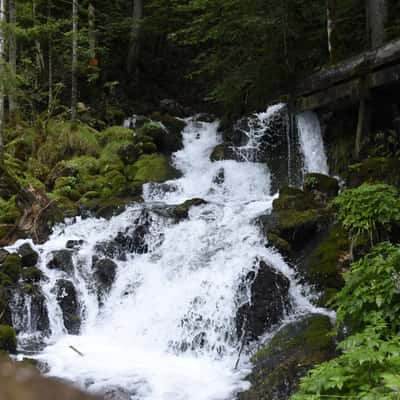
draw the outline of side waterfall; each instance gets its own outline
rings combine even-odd
[[[262,260],[284,275],[290,282],[289,294],[285,301],[290,305],[281,322],[303,314],[322,311],[312,306],[295,277],[295,273],[275,250],[269,248],[253,220],[270,209],[274,198],[270,192],[270,173],[265,163],[257,163],[249,157],[248,161],[210,161],[210,155],[214,147],[221,142],[217,123],[207,123],[190,118],[184,131],[184,148],[173,155],[174,165],[183,173],[181,178],[162,184],[147,184],[144,188],[144,203],[131,205],[121,214],[108,220],[99,218],[79,218],[56,227],[48,242],[34,247],[40,254],[40,268],[45,276],[41,286],[48,315],[48,336],[42,337],[43,349],[33,356],[47,365],[49,375],[72,381],[91,391],[99,391],[117,387],[129,392],[131,399],[152,400],[230,400],[235,393],[248,387],[245,377],[249,370],[248,356],[244,353],[236,371],[235,367],[241,342],[235,324],[238,309],[249,300],[248,275],[256,273]],[[311,146],[313,150],[304,151],[307,170],[328,168],[316,153],[321,145],[308,142],[306,136],[315,123],[314,115],[298,115],[298,123],[302,128],[305,146]],[[19,320],[21,352],[27,351],[40,334],[33,329],[38,323]],[[188,217],[178,222],[170,214],[174,206],[194,198],[201,198],[206,202],[190,209]],[[274,117],[275,111],[270,109],[263,120]],[[247,147],[257,147],[256,135]],[[70,316],[72,308],[79,315],[79,319]],[[81,352],[83,357],[71,350],[71,346]],[[31,307],[26,301],[24,307]]]
[[[320,123],[317,115],[313,112],[307,111],[296,116],[297,128],[298,128],[301,151],[304,158],[304,173],[320,173],[328,175],[329,171],[326,155],[324,148]]]

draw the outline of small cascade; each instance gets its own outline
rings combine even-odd
[[[131,205],[123,213],[108,220],[99,218],[79,218],[57,226],[46,244],[33,246],[40,255],[39,267],[44,276],[40,286],[48,313],[48,331],[40,333],[45,349],[34,356],[49,367],[49,375],[72,381],[91,391],[100,392],[119,387],[137,400],[224,400],[233,398],[237,392],[248,387],[245,377],[249,371],[248,355],[243,354],[235,370],[244,330],[251,332],[250,340],[292,318],[312,312],[320,312],[309,301],[291,268],[279,253],[266,246],[266,240],[253,220],[270,210],[274,197],[271,193],[271,175],[266,163],[258,160],[260,138],[268,137],[272,145],[274,133],[271,127],[285,107],[280,105],[262,114],[257,114],[249,125],[248,142],[237,149],[243,160],[210,161],[210,153],[222,140],[218,131],[218,122],[209,123],[190,118],[183,133],[184,148],[173,155],[174,166],[182,172],[182,178],[160,184],[147,184],[144,188],[144,202]],[[14,316],[20,331],[20,352],[31,351],[27,344],[39,328]],[[23,296],[15,295],[14,315],[23,307],[28,317],[33,304]],[[196,198],[195,206],[182,212],[182,203]],[[253,300],[260,297],[264,299],[259,309]],[[254,295],[267,290],[270,297]],[[71,350],[71,346],[83,353],[83,357]],[[284,151],[288,151],[286,132]]]
[[[298,172],[299,170],[300,156],[298,149],[296,137],[292,131],[291,116],[287,105],[283,103],[279,103],[271,106],[264,112],[255,114],[238,122],[235,127],[235,132],[236,136],[241,138],[239,144],[233,148],[238,160],[250,162],[265,162],[271,172],[271,188],[273,192],[277,191],[279,187],[289,184],[295,186],[301,184],[301,178]]]
[[[317,114],[310,111],[306,111],[296,116],[297,127],[299,135],[300,146],[304,161],[304,168],[303,166],[304,173],[319,173],[329,175],[329,170],[322,135],[320,123]]]

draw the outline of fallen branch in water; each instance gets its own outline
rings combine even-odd
[[[79,356],[84,357],[84,354],[82,353],[77,349],[73,346],[72,345],[68,347],[71,349],[79,355]]]

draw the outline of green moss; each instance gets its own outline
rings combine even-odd
[[[302,211],[292,210],[282,210],[278,213],[279,217],[279,229],[282,231],[293,230],[300,227],[310,225],[314,225],[321,215],[319,211],[312,209]]]
[[[12,285],[12,281],[10,277],[3,272],[2,273],[2,269],[0,266],[0,289],[2,288],[6,288]],[[1,297],[0,295],[0,301],[1,299],[2,295]],[[0,308],[1,311],[1,306]],[[1,301],[0,304],[1,305]]]
[[[164,137],[166,133],[165,129],[159,124],[151,123],[145,123],[141,129],[140,127],[139,133],[148,137],[151,137],[156,144],[158,145],[162,145]]]
[[[144,155],[133,165],[137,168],[137,172],[135,176],[135,180],[142,183],[151,182],[161,182],[172,179],[176,178],[178,174],[174,168],[170,166],[168,158],[162,155],[153,154],[151,155]]]
[[[174,216],[178,219],[183,219],[188,217],[189,212],[190,208],[194,206],[198,206],[206,204],[206,201],[202,199],[198,198],[194,198],[186,201],[182,204],[179,205],[174,208]]]
[[[0,224],[15,224],[21,216],[22,213],[16,205],[16,197],[14,196],[7,201],[0,198]]]
[[[30,157],[26,164],[25,165],[26,170],[29,175],[43,182],[47,179],[48,176],[50,171],[49,167],[45,164],[34,158]]]
[[[22,262],[20,256],[17,254],[9,254],[5,259],[1,267],[1,272],[2,272],[10,278],[13,283],[17,283],[21,275]]]
[[[331,199],[337,195],[339,190],[339,185],[337,179],[331,177],[326,175],[315,173],[305,174],[304,181],[304,190],[307,191],[315,192],[324,194],[326,197],[326,199]]]
[[[34,267],[28,267],[30,268],[26,268],[22,269],[22,277],[24,281],[31,283],[37,282],[41,280],[43,276],[43,274],[38,268]]]
[[[124,169],[124,174],[129,181],[134,181],[135,179],[136,174],[138,170],[137,166],[133,165],[127,165]]]
[[[103,192],[104,194],[107,189],[110,189],[112,195],[115,196],[123,195],[126,190],[126,179],[123,174],[117,171],[111,171],[106,174],[104,178],[106,183],[105,187],[103,187]],[[107,197],[107,193],[102,197]]]
[[[102,145],[106,145],[110,143],[117,142],[125,142],[132,143],[133,137],[134,132],[130,129],[119,126],[112,126],[97,134],[99,141]]]
[[[7,325],[0,325],[0,350],[11,353],[15,353],[16,352],[17,342],[16,337],[16,333],[15,329]]]
[[[97,131],[82,123],[77,123],[73,125],[68,121],[52,120],[49,124],[45,142],[41,145],[38,151],[38,158],[41,163],[52,166],[58,162],[75,156],[85,155],[88,156],[97,156],[101,150],[97,138]]]
[[[291,247],[289,243],[284,239],[273,233],[269,233],[268,236],[268,243],[280,251],[287,254],[291,252]]]
[[[350,246],[347,233],[339,227],[334,227],[326,239],[311,253],[306,274],[308,281],[320,288],[324,288],[329,287],[339,289],[343,284],[340,267],[340,260],[348,254]]]
[[[322,351],[332,348],[332,337],[330,336],[331,324],[329,317],[320,315],[312,315],[299,322],[290,324],[282,328],[271,340],[267,346],[257,352],[252,358],[252,362],[256,363],[262,360],[276,355],[283,352],[287,353],[291,353],[294,349],[306,352],[312,352],[313,350]]]
[[[274,210],[285,210],[287,209],[299,211],[309,210],[311,208],[317,208],[317,205],[312,194],[304,191],[300,189],[291,187],[285,187],[280,190],[279,197],[273,201],[273,206]]]
[[[214,162],[215,161],[221,161],[226,159],[226,148],[224,144],[218,144],[213,150],[210,156],[210,160]]]
[[[64,218],[73,217],[78,216],[79,212],[78,206],[75,201],[73,201],[67,197],[64,196],[57,193],[50,193],[49,196],[50,199],[55,201]],[[61,222],[57,216],[56,221]]]
[[[142,149],[143,153],[148,154],[156,153],[157,151],[157,147],[154,143],[150,142],[145,142],[144,144],[143,142]]]
[[[98,159],[94,157],[90,156],[81,156],[79,157],[75,157],[65,162],[65,166],[70,170],[76,170],[79,174],[88,175],[96,175],[99,171],[100,167],[100,163]]]

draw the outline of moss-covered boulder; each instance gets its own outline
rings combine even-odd
[[[295,188],[288,187],[282,189],[278,198],[274,200],[271,214],[260,216],[257,221],[269,243],[287,255],[292,255],[302,249],[304,245],[320,234],[329,224],[333,215],[333,211],[325,207],[317,200],[312,192],[302,190]]]
[[[396,158],[391,158],[378,157],[374,158],[369,158],[359,163],[350,166],[349,169],[348,183],[350,187],[357,187],[364,183],[379,183],[381,182],[397,186],[400,186],[400,160]]]
[[[22,263],[21,257],[17,254],[16,253],[12,253],[7,256],[0,267],[0,272],[1,272],[7,276],[8,276],[12,283],[17,283],[21,275]]]
[[[37,264],[39,257],[38,253],[34,250],[32,248],[30,244],[29,243],[25,243],[18,248],[18,254],[20,254],[22,267],[33,267]]]
[[[252,385],[249,390],[238,395],[240,400],[284,400],[289,399],[291,394],[298,388],[300,378],[304,375],[314,366],[333,357],[335,348],[333,339],[330,335],[331,323],[328,317],[320,315],[309,315],[300,320],[287,325],[277,332],[268,344],[253,356],[254,369],[248,378]]]
[[[146,183],[149,182],[162,182],[173,179],[177,178],[179,176],[179,172],[174,168],[170,165],[168,157],[158,154],[154,154],[150,155],[144,155],[133,165],[136,169],[135,178],[134,178],[136,182]]]
[[[64,325],[69,334],[78,334],[79,332],[81,323],[79,305],[76,290],[72,282],[68,280],[64,279],[59,279],[56,283],[56,287],[57,301],[62,311],[63,317]]]
[[[190,208],[194,206],[198,206],[203,205],[208,203],[204,200],[199,198],[195,198],[186,201],[183,203],[173,208],[173,214],[174,218],[178,221],[188,218]]]
[[[231,148],[225,144],[218,144],[213,150],[210,156],[210,160],[214,162],[216,161],[220,161],[225,160],[234,159],[234,157]]]
[[[16,353],[17,347],[16,333],[15,329],[10,326],[6,325],[0,325],[0,351],[4,351],[8,353]]]
[[[305,192],[310,192],[313,194],[314,200],[322,204],[327,204],[327,202],[333,199],[338,194],[339,190],[339,184],[338,180],[329,176],[321,174],[315,173],[305,174],[304,181],[304,188],[303,186]]]

